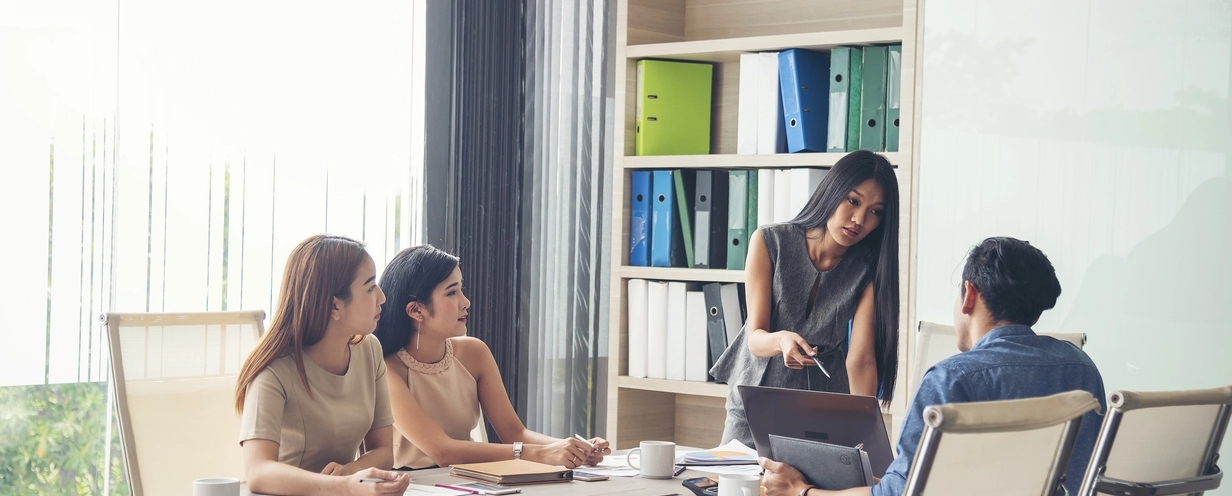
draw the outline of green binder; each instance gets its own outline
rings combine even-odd
[[[858,47],[851,48],[835,48],[831,50],[830,87],[830,100],[827,145],[827,152],[845,152],[859,149],[861,124],[860,119],[861,107],[863,51]]]
[[[727,247],[727,268],[734,270],[744,270],[746,261],[748,236],[748,220],[749,178],[750,174],[748,170],[734,170],[729,172],[728,216]]]
[[[887,63],[887,84],[885,128],[886,136],[886,152],[899,152],[899,121],[901,102],[901,75],[902,59],[901,55],[902,45],[889,46],[889,57]]]
[[[885,149],[886,88],[888,50],[886,46],[864,48],[861,103],[861,116],[860,149],[875,151],[881,151]]]
[[[672,170],[675,191],[677,211],[677,223],[679,228],[675,230],[674,237],[682,238],[673,247],[682,247],[684,260],[680,260],[679,253],[673,253],[672,267],[693,267],[695,261],[693,244],[692,215],[694,202],[695,170]]]
[[[658,60],[639,60],[637,64],[637,103],[635,155],[686,155],[710,153],[710,138],[713,73],[713,66],[709,64]]]

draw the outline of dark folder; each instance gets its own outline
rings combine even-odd
[[[873,485],[874,477],[867,454],[864,450],[808,440],[787,437],[771,434],[769,438],[770,450],[770,458],[794,467],[801,472],[809,483],[822,490],[840,490]]]
[[[671,262],[673,267],[693,267],[695,255],[693,231],[696,225],[693,221],[694,197],[694,191],[696,180],[696,171],[685,169],[672,170],[677,210],[675,235],[677,239],[673,240],[673,253]]]
[[[727,171],[712,171],[704,170],[697,172],[694,199],[694,267],[699,268],[722,269],[726,267],[727,195]]]
[[[726,322],[725,323],[720,283],[710,283],[703,286],[703,293],[706,307],[707,331],[710,355],[709,365],[712,367],[728,346]]]

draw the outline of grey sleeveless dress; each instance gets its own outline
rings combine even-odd
[[[709,371],[716,379],[729,385],[729,392],[726,403],[727,414],[722,443],[735,439],[750,447],[754,446],[752,435],[748,427],[743,403],[737,390],[736,385],[757,385],[845,393],[849,392],[844,346],[847,338],[847,322],[852,319],[864,288],[872,281],[876,254],[871,243],[860,243],[850,248],[836,266],[827,272],[818,271],[810,259],[804,230],[795,224],[782,223],[763,226],[760,230],[771,261],[772,272],[770,325],[768,331],[789,330],[797,333],[818,349],[818,357],[831,375],[829,379],[814,366],[796,371],[785,366],[781,355],[770,358],[758,358],[752,355],[747,344],[747,327],[742,330]],[[816,294],[810,303],[810,293]]]

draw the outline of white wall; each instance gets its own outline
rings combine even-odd
[[[1059,0],[1008,2],[993,0],[926,0],[924,8],[917,299],[916,315],[922,320],[950,323],[965,251],[986,236],[1005,235],[1027,240],[1047,253],[1057,270],[1064,291],[1055,309],[1045,313],[1036,329],[1089,334],[1088,351],[1103,373],[1107,389],[1173,389],[1232,385],[1232,197],[1232,125],[1229,120],[1232,61],[1232,0],[1181,1]]]

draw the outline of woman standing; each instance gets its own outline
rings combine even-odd
[[[898,222],[899,200],[897,180],[891,165],[883,156],[864,150],[845,155],[826,175],[801,212],[789,222],[764,226],[751,235],[746,264],[746,291],[748,315],[745,327],[712,368],[711,375],[730,385],[723,442],[735,439],[753,447],[753,440],[736,386],[746,384],[878,396],[887,404],[892,398],[897,368],[898,282]],[[819,361],[826,372],[814,365]]]

